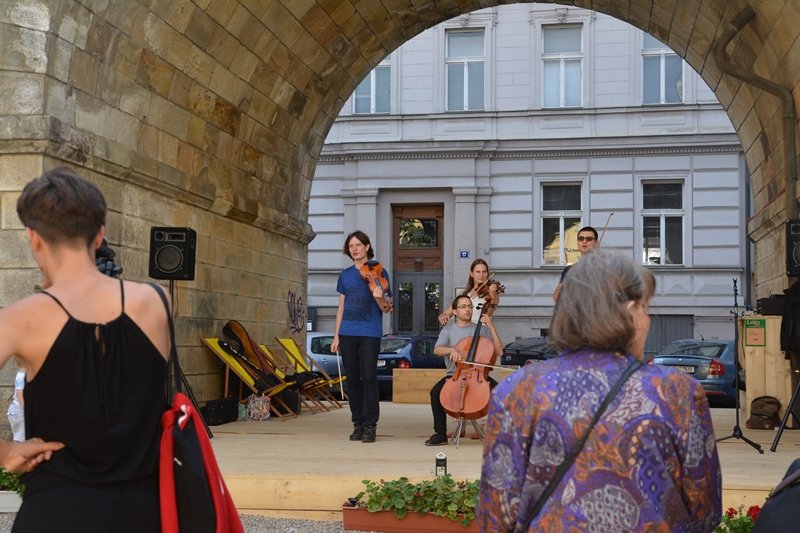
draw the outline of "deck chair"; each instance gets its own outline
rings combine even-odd
[[[330,391],[330,385],[328,380],[321,373],[298,368],[292,361],[280,357],[267,346],[262,343],[258,347],[275,365],[286,367],[287,365],[295,370],[295,375],[308,375],[312,381],[314,392],[321,401],[327,402],[332,406],[338,408],[342,407],[340,403]]]
[[[331,378],[306,352],[293,338],[281,338],[275,337],[275,341],[282,347],[287,355],[294,363],[305,371],[315,371],[320,373],[327,381],[330,387],[334,387],[346,380],[347,376],[340,376],[336,378]]]
[[[287,365],[282,365],[278,362],[271,360],[238,321],[230,320],[223,328],[223,333],[241,348],[241,352],[255,365],[267,370],[280,380],[295,385],[300,395],[300,400],[312,414],[322,411],[329,411],[328,407],[323,403],[326,399],[320,391],[323,387],[324,382],[307,375],[308,379],[302,379],[303,377],[288,371],[294,368]]]
[[[200,339],[226,366],[225,387],[225,397],[229,396],[229,373],[232,372],[240,379],[242,384],[250,389],[255,394],[267,394],[270,398],[270,410],[280,421],[297,416],[278,394],[292,385],[276,379],[271,379],[265,374],[252,367],[250,362],[234,348],[224,341],[217,338],[209,337]],[[279,406],[284,411],[279,410]]]

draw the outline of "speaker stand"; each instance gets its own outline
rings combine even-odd
[[[170,359],[167,366],[166,398],[171,398],[173,393],[173,373],[177,371],[179,378],[190,401],[202,420],[209,439],[213,438],[213,434],[201,411],[191,388],[183,372],[180,367],[174,367]],[[175,290],[175,280],[169,280],[169,289],[170,299],[173,303],[172,307],[173,313],[173,323],[176,316],[175,309],[176,309],[174,296]]]
[[[738,299],[737,278],[733,278],[733,286],[734,306],[731,312],[734,316],[734,324],[735,328],[734,341],[734,366],[735,408],[735,423],[731,435],[716,439],[716,443],[734,438],[742,440],[763,455],[764,451],[759,444],[745,437],[740,427],[740,389],[738,348],[740,339],[739,334],[739,316]]]

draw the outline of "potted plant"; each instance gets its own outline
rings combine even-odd
[[[450,473],[430,480],[425,480],[418,483],[412,483],[405,477],[390,481],[376,481],[364,480],[365,489],[353,498],[349,498],[343,509],[344,530],[367,530],[387,532],[419,531],[478,531],[474,516],[479,486],[479,480],[455,482]]]
[[[21,474],[9,471],[0,467],[0,513],[12,512],[16,512],[21,504],[21,496],[25,487],[20,480]]]

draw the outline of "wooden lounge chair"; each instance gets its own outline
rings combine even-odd
[[[275,341],[283,348],[288,357],[292,360],[296,367],[302,368],[305,371],[315,371],[320,373],[327,380],[330,387],[334,387],[346,380],[346,376],[340,376],[334,379],[322,369],[293,338],[281,338],[275,337]]]
[[[252,338],[243,326],[238,321],[230,320],[223,329],[226,336],[242,347],[242,352],[256,365],[268,370],[283,382],[296,384],[302,402],[312,414],[322,411],[329,411],[328,407],[322,402],[327,399],[321,391],[325,385],[321,379],[305,379],[289,372],[295,368],[287,364],[281,365],[280,362],[271,360],[256,342]]]
[[[232,372],[240,379],[242,384],[247,387],[253,392],[259,394],[266,393],[270,398],[270,410],[280,421],[297,416],[279,395],[283,391],[292,385],[278,379],[269,379],[268,374],[257,372],[241,354],[237,354],[236,350],[225,342],[217,338],[209,337],[200,339],[226,366],[225,388],[224,395],[229,396],[229,373]]]
[[[268,347],[262,343],[259,348],[274,364],[283,366],[287,365],[294,369],[295,375],[300,376],[305,375],[313,384],[313,388],[315,393],[321,401],[327,401],[332,407],[341,408],[341,404],[330,391],[329,379],[319,372],[302,369],[293,364],[293,361],[278,356]]]

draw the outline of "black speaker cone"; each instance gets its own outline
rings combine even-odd
[[[162,271],[167,274],[175,272],[179,270],[183,263],[183,255],[180,249],[172,245],[165,245],[156,251],[154,258],[155,265]]]

